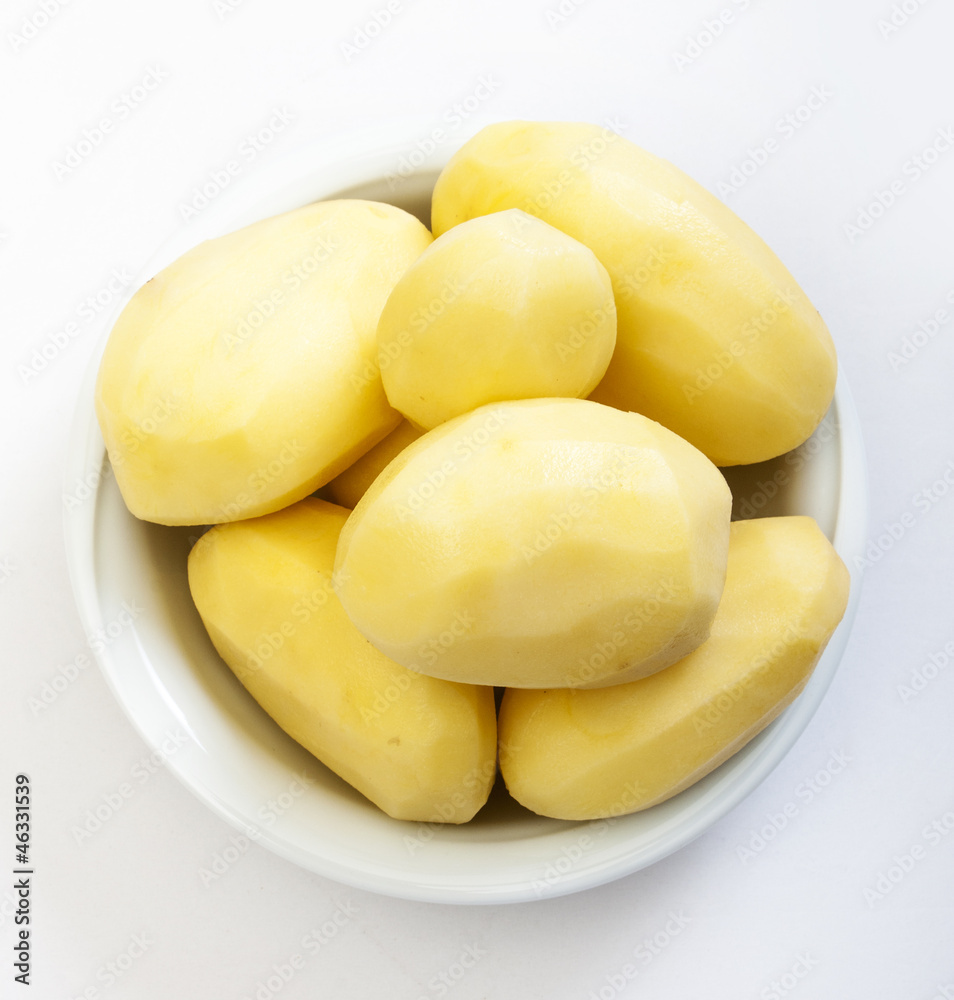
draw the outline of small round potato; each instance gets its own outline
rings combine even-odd
[[[590,249],[565,234],[519,210],[512,209],[462,223],[434,242],[398,281],[385,306],[378,325],[378,360],[389,402],[416,425],[428,429],[489,402],[540,397],[585,397],[594,389],[606,371],[616,343],[616,310],[609,275]]]

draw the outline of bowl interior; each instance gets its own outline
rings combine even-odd
[[[76,483],[86,483],[84,499],[66,511],[66,540],[76,601],[107,681],[145,740],[191,790],[245,835],[308,869],[351,885],[408,898],[449,902],[505,902],[553,896],[600,884],[653,863],[694,838],[734,806],[769,773],[803,730],[828,686],[846,640],[859,590],[855,579],[850,609],[803,694],[775,723],[719,769],[674,799],[641,813],[586,824],[539,818],[512,801],[498,782],[490,801],[474,821],[464,826],[399,822],[389,818],[295,743],[259,708],[214,651],[189,595],[186,557],[201,529],[164,527],[137,520],[128,513],[110,471],[91,403],[98,356],[87,378],[76,419],[67,474],[67,495],[80,495]],[[199,240],[320,198],[345,196],[392,202],[429,222],[429,197],[441,163],[402,176],[397,165],[409,144],[355,136],[344,146],[306,149],[223,196],[199,224],[160,250],[135,287]],[[798,513],[814,515],[850,567],[864,540],[864,471],[860,432],[847,388],[840,382],[832,409],[812,439],[791,454],[761,465],[724,470],[734,495],[733,517]]]

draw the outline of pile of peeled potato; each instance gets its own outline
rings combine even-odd
[[[217,651],[258,703],[286,732],[393,818],[466,823],[487,801],[498,767],[512,797],[538,814],[582,821],[651,807],[690,786],[746,744],[798,696],[846,608],[847,569],[815,522],[803,515],[730,522],[731,494],[719,467],[759,462],[787,452],[809,438],[832,402],[836,355],[824,322],[781,262],[733,212],[679,170],[597,125],[507,121],[485,128],[459,150],[441,174],[433,193],[432,230],[392,205],[358,200],[321,201],[196,246],[139,289],[120,316],[105,348],[95,395],[99,420],[122,496],[135,516],[168,525],[215,525],[195,543],[187,565],[193,598]]]

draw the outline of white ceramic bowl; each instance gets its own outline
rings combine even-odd
[[[83,387],[70,449],[65,492],[76,499],[65,514],[66,545],[76,601],[104,675],[121,705],[148,745],[166,756],[168,766],[195,794],[246,836],[305,868],[352,886],[410,899],[460,903],[498,903],[556,896],[602,884],[652,864],[693,840],[736,805],[768,775],[801,734],[824,695],[842,655],[860,592],[854,557],[863,551],[866,519],[864,452],[857,417],[846,385],[840,379],[833,408],[814,438],[790,455],[759,466],[727,471],[738,515],[813,514],[852,571],[852,594],[846,615],[803,694],[777,721],[715,772],[673,799],[642,813],[589,824],[543,819],[517,806],[499,785],[475,821],[460,827],[392,821],[292,741],[262,712],[215,653],[190,598],[185,563],[195,529],[162,527],[137,520],[127,512],[109,469],[92,402],[98,352]],[[303,149],[225,191],[150,262],[135,287],[199,241],[316,199],[344,194],[393,202],[428,219],[428,198],[440,167],[474,128],[449,137],[420,169],[409,173],[417,140],[431,129],[404,126]],[[124,301],[104,324],[101,346]]]

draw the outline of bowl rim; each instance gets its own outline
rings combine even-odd
[[[523,902],[551,898],[602,885],[649,866],[686,846],[742,802],[774,769],[797,741],[822,701],[845,650],[861,596],[863,555],[867,537],[867,476],[861,424],[843,373],[839,371],[832,408],[839,446],[838,497],[832,543],[850,571],[851,585],[847,610],[802,694],[758,738],[760,747],[727,773],[726,780],[642,848],[597,852],[540,889],[538,863],[532,877],[501,879],[463,877],[455,882],[423,879],[419,871],[382,868],[369,861],[360,867],[304,850],[281,836],[281,828],[252,831],[246,819],[216,787],[191,770],[186,759],[170,756],[166,766],[190,791],[229,824],[293,863],[346,885],[409,900],[457,904]],[[254,214],[280,190],[298,189],[320,177],[322,190],[341,192],[383,179],[382,165],[391,164],[417,140],[433,131],[433,122],[405,120],[304,145],[243,177],[192,225],[186,225],[158,248],[112,311],[99,319],[99,336],[82,381],[71,428],[64,472],[64,497],[81,480],[91,484],[92,496],[75,509],[64,509],[63,528],[69,576],[77,608],[87,636],[103,624],[96,568],[96,499],[105,477],[106,455],[92,400],[100,358],[113,323],[136,290],[159,270],[202,239],[238,228],[236,218],[265,217]],[[150,749],[159,749],[156,734],[133,709],[123,670],[108,647],[92,650],[109,688],[132,725]],[[436,173],[464,140],[494,119],[475,118],[455,134],[453,144],[413,173],[419,175]],[[156,677],[150,676],[157,700],[166,696]]]

